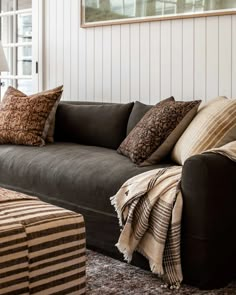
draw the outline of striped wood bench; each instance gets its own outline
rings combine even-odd
[[[53,295],[68,294],[85,294],[85,265],[86,261],[85,250],[85,230],[83,216],[79,214],[45,203],[34,197],[29,196],[16,192],[0,188],[0,294],[9,295],[31,294],[44,295],[55,294]]]

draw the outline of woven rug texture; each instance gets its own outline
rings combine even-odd
[[[236,281],[231,283],[223,289],[211,290],[203,291],[193,287],[184,285],[178,290],[161,289],[162,282],[157,276],[152,273],[122,262],[116,260],[98,253],[88,250],[87,253],[87,290],[86,294],[93,295],[115,294],[120,295],[168,295],[176,295],[174,294],[183,295],[223,295],[236,295]]]

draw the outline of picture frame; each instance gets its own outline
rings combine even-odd
[[[142,22],[158,21],[176,19],[200,17],[224,15],[236,14],[236,0],[161,0],[81,0],[81,27],[85,28],[90,27],[122,24]]]

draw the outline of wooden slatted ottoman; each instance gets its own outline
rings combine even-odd
[[[32,294],[53,295],[68,294],[85,294],[85,265],[86,261],[85,250],[85,229],[83,216],[79,214],[45,203],[41,201],[37,198],[16,192],[0,188],[0,294],[9,295]]]

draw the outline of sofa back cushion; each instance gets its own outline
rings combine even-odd
[[[134,105],[129,118],[127,128],[127,136],[131,131],[137,124],[142,118],[153,106],[151,105],[147,105],[142,103],[138,101],[137,100],[134,104]]]
[[[134,103],[122,104],[93,104],[89,103],[85,105],[84,103],[79,104],[60,103],[57,110],[56,116],[55,141],[73,142],[88,145],[99,146],[113,149],[117,149],[126,136],[127,123]]]

